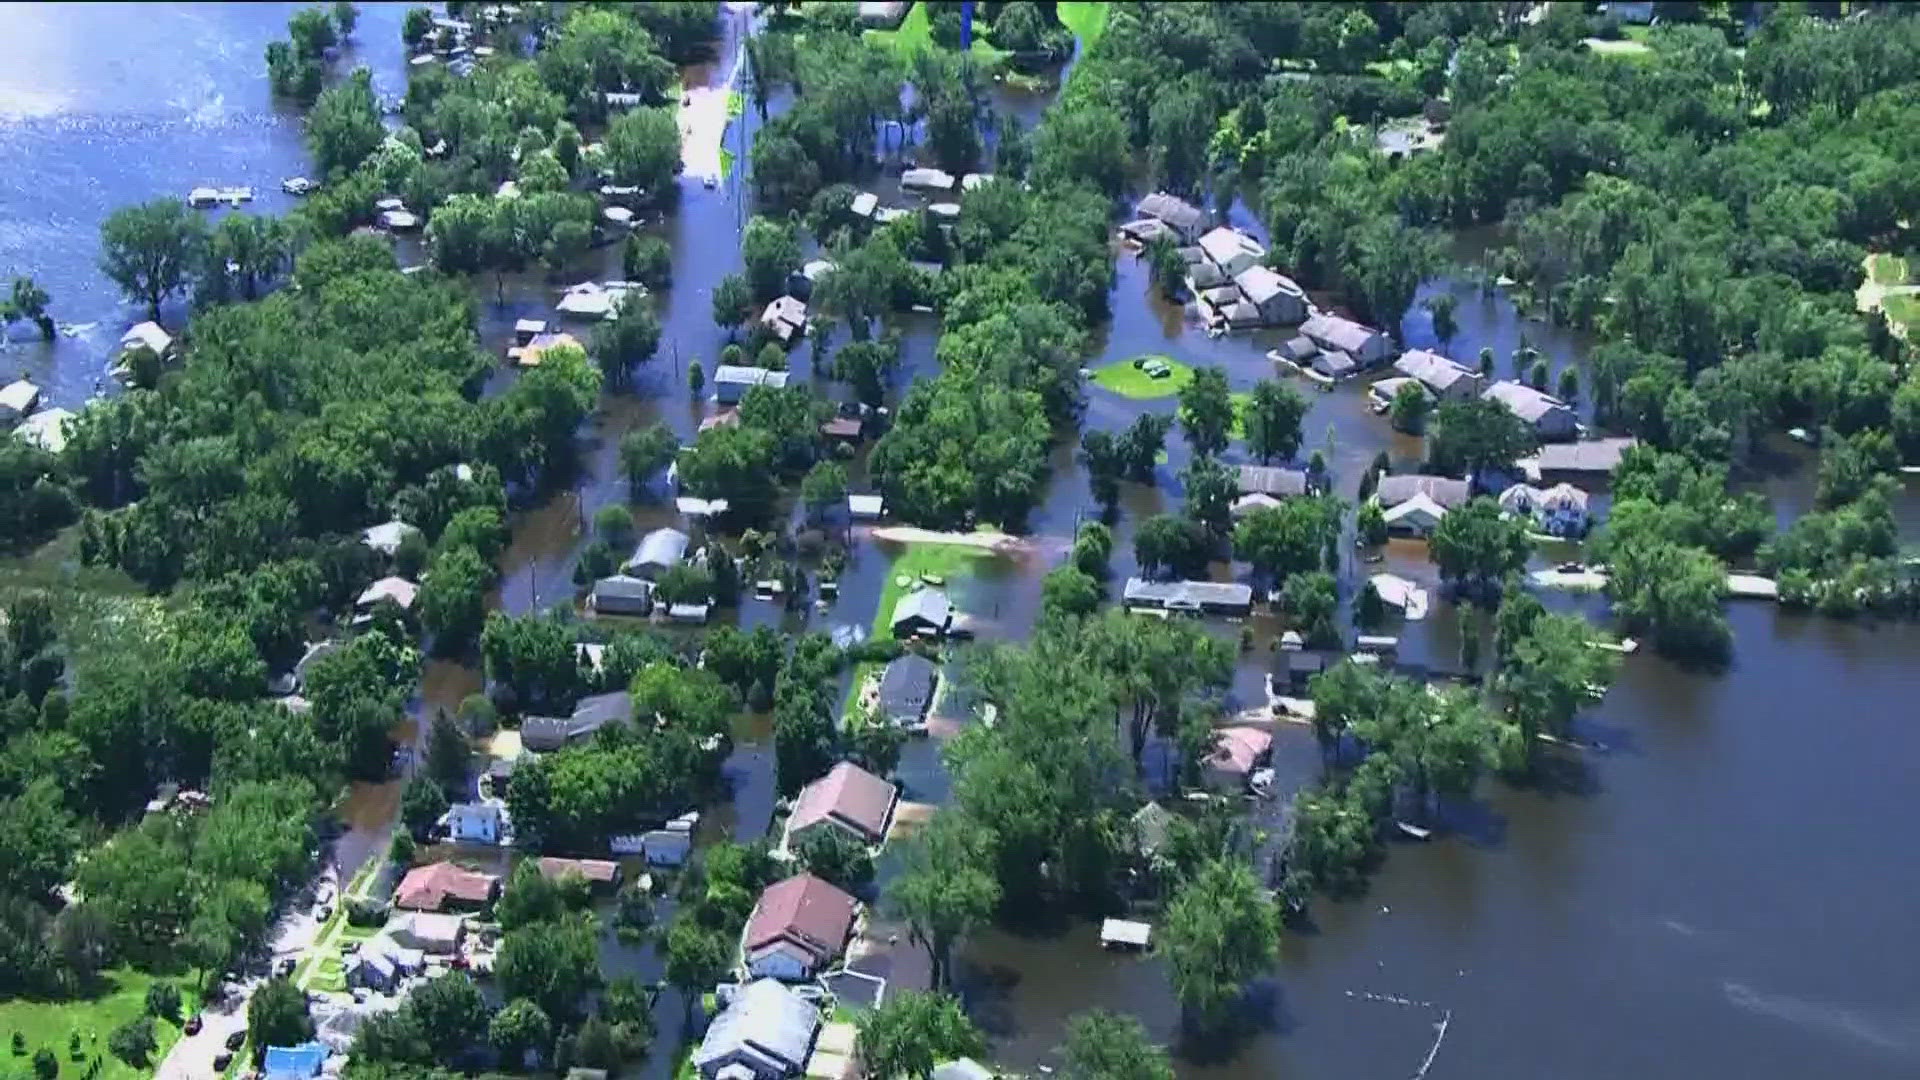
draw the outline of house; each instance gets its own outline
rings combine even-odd
[[[592,587],[588,600],[590,606],[597,614],[646,616],[652,611],[654,583],[646,579],[624,575],[615,575],[597,580]]]
[[[1595,477],[1612,475],[1619,467],[1627,451],[1638,445],[1638,440],[1631,437],[1617,437],[1544,445],[1534,457],[1522,459],[1516,463],[1532,481],[1564,479],[1575,476]]]
[[[1271,757],[1272,735],[1267,730],[1246,726],[1231,726],[1215,731],[1214,749],[1205,762],[1205,779],[1208,786],[1219,792],[1237,792],[1247,789],[1254,771],[1265,766]]]
[[[746,928],[743,943],[747,971],[753,978],[774,978],[791,983],[811,979],[839,957],[853,931],[857,910],[855,898],[821,878],[805,872],[768,886],[759,897]]]
[[[1515,381],[1503,380],[1489,386],[1482,396],[1502,404],[1526,425],[1536,437],[1544,441],[1570,440],[1578,435],[1578,419],[1572,409],[1559,399]]]
[[[576,875],[586,880],[594,890],[608,891],[618,887],[623,876],[619,863],[607,860],[541,857],[537,864],[540,872],[546,879],[556,882],[570,875]]]
[[[1119,229],[1122,236],[1143,246],[1152,244],[1162,239],[1177,243],[1182,239],[1177,232],[1159,219],[1147,217],[1123,223]]]
[[[410,869],[394,892],[394,906],[402,909],[420,911],[438,911],[449,908],[460,910],[477,910],[491,903],[498,891],[499,881],[497,876],[469,869],[446,860]]]
[[[1514,484],[1501,493],[1498,501],[1503,511],[1516,516],[1531,518],[1538,531],[1559,537],[1576,538],[1584,535],[1589,527],[1589,497],[1585,491],[1563,482],[1544,490],[1527,484]]]
[[[1427,612],[1429,598],[1427,592],[1412,581],[1394,574],[1382,572],[1369,577],[1369,586],[1386,605],[1396,610],[1408,621],[1422,620]]]
[[[710,617],[711,604],[684,602],[669,605],[667,614],[670,621],[692,625],[704,625]]]
[[[954,610],[945,592],[937,588],[922,587],[901,597],[896,603],[891,616],[891,628],[896,639],[922,635],[937,637],[944,635],[952,625]]]
[[[1232,288],[1231,278],[1215,264],[1209,261],[1202,252],[1197,261],[1189,262],[1187,270],[1186,283],[1190,291],[1203,295],[1209,290],[1225,287]],[[1238,289],[1233,287],[1233,292],[1237,295]]]
[[[1375,380],[1367,386],[1366,393],[1371,410],[1378,415],[1389,412],[1394,402],[1405,387],[1417,388],[1422,398],[1429,402],[1433,400],[1433,393],[1418,379],[1405,376],[1395,376]]]
[[[1327,350],[1313,360],[1310,366],[1311,370],[1330,380],[1337,381],[1351,377],[1359,372],[1360,368],[1351,356],[1339,350]]]
[[[380,602],[390,600],[404,611],[411,609],[417,596],[418,586],[414,583],[398,576],[388,576],[373,583],[356,598],[355,609],[359,614],[355,621],[365,621]]]
[[[667,570],[680,565],[684,560],[691,539],[684,533],[669,527],[664,527],[648,533],[637,546],[633,555],[623,568],[630,574],[650,579]]]
[[[393,557],[409,537],[420,535],[420,529],[396,519],[365,529],[362,535],[363,544],[389,558]]]
[[[1471,487],[1467,480],[1424,474],[1400,474],[1382,476],[1377,483],[1373,498],[1384,508],[1389,509],[1422,494],[1444,509],[1453,509],[1465,504],[1471,497]]]
[[[174,339],[156,323],[149,320],[133,325],[122,337],[119,344],[122,352],[137,348],[144,348],[164,359],[173,351]]]
[[[27,417],[40,402],[41,390],[28,380],[21,379],[0,388],[0,421],[10,425],[15,424]]]
[[[1193,244],[1201,235],[1207,223],[1207,216],[1203,210],[1176,196],[1162,191],[1149,194],[1136,205],[1135,212],[1139,218],[1160,221],[1181,244]]]
[[[822,436],[830,440],[851,444],[860,443],[864,433],[864,422],[859,416],[837,416],[822,423],[820,429]]]
[[[569,743],[584,739],[611,723],[630,723],[633,718],[633,702],[630,692],[619,691],[580,698],[570,716],[564,718],[542,717],[527,717],[523,719],[520,732],[522,747],[541,752],[555,750]]]
[[[466,928],[466,918],[460,914],[414,911],[396,916],[385,928],[384,934],[401,947],[431,955],[452,955],[457,953]]]
[[[1329,665],[1328,655],[1324,653],[1296,650],[1283,653],[1287,689],[1292,695],[1303,696],[1310,692],[1311,680],[1326,670]]]
[[[702,1080],[782,1080],[802,1074],[822,1025],[820,1010],[774,979],[758,979],[739,992],[712,1023],[691,1058]]]
[[[1123,591],[1123,604],[1130,609],[1139,609],[1194,612],[1240,616],[1249,615],[1252,605],[1252,588],[1242,583],[1201,581],[1155,581],[1137,577],[1128,579]]]
[[[1135,852],[1149,858],[1163,849],[1168,842],[1174,816],[1156,801],[1149,801],[1131,816],[1130,822]]]
[[[748,388],[755,386],[766,386],[776,389],[782,389],[788,384],[789,372],[731,365],[720,365],[715,368],[713,380],[716,401],[723,405],[736,405]]]
[[[835,827],[868,844],[878,844],[885,838],[900,793],[895,785],[849,762],[837,763],[825,776],[807,785],[796,798],[793,812],[786,825],[787,848],[810,828]]]
[[[797,335],[803,335],[806,329],[807,311],[806,303],[790,295],[781,295],[768,304],[761,317],[761,323],[773,332],[783,344],[790,344]]]
[[[884,512],[884,497],[876,494],[849,494],[847,500],[849,513],[853,518],[870,520],[882,517]]]
[[[1383,515],[1389,534],[1424,538],[1431,536],[1448,511],[1446,507],[1423,492],[1416,492],[1413,496],[1392,506]]]
[[[514,326],[515,342],[523,347],[536,337],[547,332],[548,324],[544,320],[528,318],[516,319]]]
[[[878,196],[870,192],[859,192],[853,199],[850,205],[850,211],[854,216],[862,218],[873,218],[878,210]]]
[[[270,1046],[265,1049],[262,1065],[262,1075],[269,1080],[310,1080],[320,1074],[329,1052],[325,1045],[312,1041],[292,1046]]]
[[[973,1059],[963,1057],[937,1065],[932,1072],[930,1080],[995,1080],[997,1074]]]
[[[740,416],[737,408],[725,408],[702,418],[698,425],[697,432],[702,433],[713,428],[738,426],[740,422]]]
[[[563,314],[584,319],[610,320],[616,317],[622,303],[632,295],[644,295],[644,289],[636,284],[622,281],[601,283],[588,281],[567,288],[556,305],[556,310]]]
[[[925,192],[949,192],[955,187],[956,178],[952,175],[936,168],[913,168],[903,171],[900,180],[900,186],[905,190]]]
[[[1258,510],[1279,508],[1283,500],[1264,493],[1256,492],[1237,497],[1230,505],[1230,516],[1237,519]]]
[[[1144,950],[1149,946],[1151,935],[1151,925],[1140,921],[1111,918],[1106,918],[1103,922],[1100,934],[1101,943],[1104,948]]]
[[[57,407],[34,413],[23,420],[15,430],[16,437],[49,453],[57,454],[63,450],[68,441],[67,424],[77,416],[72,411]]]
[[[390,232],[409,232],[418,230],[422,223],[418,215],[406,209],[388,209],[380,212],[376,220],[380,227]]]
[[[506,833],[506,817],[503,803],[459,803],[451,805],[447,811],[445,820],[449,839],[454,842],[485,844],[500,844]]]
[[[1361,367],[1372,367],[1385,362],[1391,348],[1391,340],[1387,334],[1345,318],[1318,311],[1310,316],[1300,326],[1301,333],[1324,350],[1336,350],[1346,353]]]
[[[1427,350],[1416,349],[1404,352],[1394,365],[1394,369],[1403,375],[1417,380],[1437,399],[1444,401],[1460,401],[1479,396],[1486,380],[1479,373],[1448,358]]]
[[[574,335],[563,331],[535,334],[524,346],[508,350],[508,355],[519,367],[538,367],[549,354],[559,349],[572,349],[583,353],[587,350]]]
[[[1243,495],[1258,493],[1281,499],[1309,494],[1314,486],[1311,478],[1305,471],[1276,467],[1249,465],[1239,465],[1236,474],[1236,493]]]
[[[890,662],[883,671],[878,688],[878,700],[881,716],[891,723],[903,727],[916,727],[923,724],[938,680],[938,667],[929,659],[914,653],[906,653]]]
[[[640,851],[649,866],[676,867],[683,865],[690,853],[692,841],[691,832],[668,829],[647,831],[640,838]]]
[[[1206,259],[1218,268],[1226,278],[1234,278],[1244,270],[1259,264],[1266,254],[1265,248],[1247,234],[1228,227],[1217,227],[1202,235],[1197,242]]]
[[[1258,309],[1264,325],[1300,323],[1305,320],[1310,308],[1305,292],[1296,282],[1264,266],[1256,264],[1248,267],[1234,276],[1235,283],[1248,302]]]
[[[1321,349],[1309,338],[1300,333],[1269,352],[1268,359],[1301,367],[1309,365],[1320,355]]]
[[[387,993],[396,992],[404,979],[421,974],[426,968],[426,955],[422,950],[404,947],[384,932],[362,944],[359,950],[343,959],[343,974],[349,987],[365,987]]]

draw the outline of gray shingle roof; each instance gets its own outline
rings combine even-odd
[[[891,617],[891,624],[896,626],[908,618],[918,617],[936,626],[945,626],[951,618],[952,606],[945,593],[939,589],[923,587],[902,597],[897,601]]]
[[[1280,497],[1304,495],[1309,491],[1308,475],[1304,471],[1277,467],[1242,465],[1237,469],[1237,489],[1241,494],[1260,493]]]
[[[822,1020],[817,1009],[774,979],[760,979],[747,986],[712,1023],[694,1054],[695,1065],[703,1069],[710,1063],[737,1054],[783,1066],[795,1074],[805,1063]]]
[[[1417,494],[1424,494],[1435,503],[1445,508],[1451,509],[1465,504],[1471,496],[1470,485],[1466,480],[1419,474],[1383,476],[1376,487],[1376,498],[1382,507],[1392,507],[1413,498]]]

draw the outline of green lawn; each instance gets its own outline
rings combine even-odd
[[[1096,369],[1092,377],[1095,384],[1120,395],[1137,400],[1149,400],[1176,396],[1193,378],[1193,368],[1165,355],[1151,355],[1131,359]],[[1171,376],[1154,380],[1134,365],[1135,360],[1157,359],[1166,363],[1171,369]]]
[[[905,62],[923,50],[932,48],[930,13],[925,3],[915,3],[898,27],[892,30],[870,29],[864,31],[865,39],[893,51]],[[1009,54],[996,48],[986,41],[986,24],[976,11],[973,40],[970,51],[975,58],[987,64],[995,64]]]
[[[59,1060],[63,1075],[84,1076],[96,1057],[103,1063],[95,1080],[134,1080],[151,1075],[151,1069],[134,1069],[107,1052],[108,1037],[116,1027],[143,1014],[146,993],[157,977],[127,968],[115,968],[100,975],[103,992],[92,999],[72,1001],[37,1001],[16,999],[0,1003],[0,1039],[11,1040],[16,1032],[26,1039],[27,1057],[18,1060],[18,1071],[23,1075],[30,1071],[27,1063],[34,1051],[44,1047],[53,1051]],[[169,1021],[155,1020],[154,1029],[157,1047],[152,1060],[157,1063],[180,1036],[180,1027]],[[196,992],[189,979],[173,979],[183,997],[183,1018],[198,1008]],[[69,1053],[69,1039],[78,1032],[88,1065],[74,1060]]]
[[[1643,42],[1629,39],[1615,40],[1606,40],[1595,38],[1586,38],[1583,42],[1593,54],[1631,60],[1643,59],[1651,56],[1652,49]]]
[[[931,574],[944,579],[949,589],[957,579],[971,576],[976,563],[994,556],[985,549],[963,545],[925,543],[913,543],[891,563],[879,600],[872,627],[873,636],[878,637],[891,634],[891,611],[901,597],[919,586],[921,575]]]
[[[1887,253],[1874,253],[1867,256],[1866,268],[1870,278],[1874,283],[1885,286],[1893,286],[1906,284],[1908,280],[1909,264],[1907,259]]]
[[[1110,3],[1084,0],[1064,0],[1056,5],[1056,13],[1060,22],[1071,31],[1090,49],[1103,35],[1110,17]]]
[[[1920,297],[1913,294],[1893,294],[1885,297],[1881,305],[1889,321],[1910,328],[1920,321]]]
[[[39,548],[19,556],[0,558],[0,588],[54,589],[73,590],[106,595],[144,596],[145,590],[119,570],[81,565],[79,554],[80,528],[77,524],[60,532]]]

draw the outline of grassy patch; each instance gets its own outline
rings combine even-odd
[[[736,156],[733,151],[723,146],[720,151],[721,180],[726,181],[730,180],[735,166]]]
[[[144,589],[118,569],[82,566],[79,554],[80,528],[75,525],[61,531],[41,547],[22,555],[0,559],[0,589],[57,589],[120,596],[143,596]]]
[[[77,1033],[86,1059],[99,1059],[102,1067],[94,1080],[132,1080],[151,1075],[151,1069],[134,1069],[115,1057],[107,1049],[108,1036],[117,1027],[144,1014],[146,992],[158,977],[126,968],[118,968],[100,974],[102,993],[89,999],[66,1001],[10,1000],[0,1004],[0,1038],[11,1039],[16,1032],[25,1038],[27,1057],[15,1059],[20,1075],[28,1075],[31,1054],[43,1047],[53,1051],[64,1075],[84,1076],[92,1066],[73,1060],[69,1052],[70,1038]],[[151,1061],[158,1063],[182,1034],[180,1028],[171,1021],[155,1020],[154,1031],[157,1046]],[[192,980],[174,979],[182,994],[183,1018],[199,1008]]]
[[[873,637],[891,636],[891,615],[895,605],[901,597],[919,586],[922,575],[930,574],[943,579],[950,590],[956,579],[971,576],[976,562],[994,557],[990,551],[967,545],[916,543],[908,546],[891,564],[879,599],[872,627]]]
[[[1913,294],[1892,294],[1883,298],[1882,307],[1889,321],[1911,329],[1920,320],[1920,297]]]
[[[1382,77],[1391,78],[1399,74],[1410,72],[1415,68],[1412,59],[1398,59],[1378,60],[1369,62],[1364,65],[1364,70]]]
[[[864,31],[864,39],[892,51],[903,61],[909,61],[921,51],[936,47],[931,36],[931,16],[926,3],[915,3],[898,27],[892,30],[870,29]],[[986,38],[986,24],[976,11],[973,40],[969,51],[976,59],[988,64],[996,63],[1010,54],[991,45]]]
[[[1605,40],[1597,38],[1586,38],[1583,43],[1596,55],[1632,60],[1641,60],[1651,57],[1652,49],[1644,42],[1629,39],[1613,40]]]
[[[1885,286],[1894,286],[1906,284],[1908,280],[1909,264],[1907,259],[1887,253],[1874,253],[1867,256],[1866,267],[1870,280],[1877,284]]]
[[[1231,393],[1230,400],[1234,415],[1233,425],[1230,431],[1230,438],[1238,440],[1245,439],[1245,417],[1246,411],[1251,401],[1251,393],[1247,392]]]
[[[1137,400],[1148,400],[1175,396],[1193,379],[1193,368],[1164,355],[1154,355],[1119,362],[1095,370],[1092,378],[1095,384],[1114,393]],[[1133,364],[1135,359],[1157,359],[1166,363],[1171,370],[1171,376],[1154,380]]]
[[[1087,2],[1083,0],[1064,0],[1056,5],[1056,14],[1061,24],[1074,33],[1089,49],[1098,42],[1108,25],[1111,5],[1107,2]]]
[[[744,114],[745,106],[745,98],[738,90],[729,90],[726,99],[726,114],[729,120],[740,118]]]

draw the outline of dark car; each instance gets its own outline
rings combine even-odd
[[[234,1055],[230,1052],[221,1052],[214,1057],[213,1062],[213,1067],[216,1072],[224,1073],[227,1068],[231,1065]]]
[[[202,1027],[202,1019],[197,1015],[188,1018],[183,1026],[183,1031],[185,1035],[190,1036],[197,1035]]]
[[[225,1044],[228,1050],[237,1051],[245,1042],[247,1035],[245,1029],[240,1029],[229,1034],[225,1041]]]

